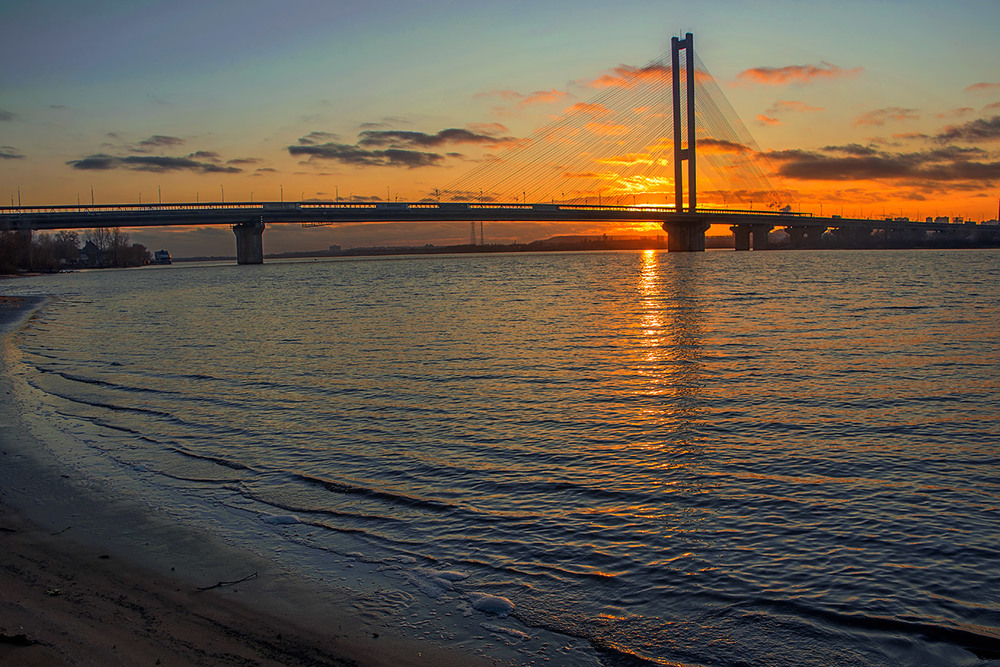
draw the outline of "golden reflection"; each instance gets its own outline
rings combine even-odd
[[[655,408],[645,407],[643,413],[673,422],[683,422],[694,418],[701,410],[700,401],[704,380],[701,345],[702,341],[701,303],[695,290],[696,273],[690,262],[647,249],[641,255],[637,285],[639,297],[638,328],[639,335],[635,351],[635,372],[643,381],[637,392],[661,398]]]

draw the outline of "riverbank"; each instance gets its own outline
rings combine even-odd
[[[18,415],[31,406],[15,405],[11,360],[17,353],[8,336],[43,303],[41,298],[0,296],[0,540],[0,664],[39,665],[225,665],[286,665],[473,664],[485,662],[463,651],[398,636],[377,614],[367,614],[355,599],[295,576],[263,557],[221,544],[211,535],[180,525],[133,501],[118,498],[96,483],[74,478],[74,471],[55,459],[22,426]]]

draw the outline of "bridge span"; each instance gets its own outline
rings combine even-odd
[[[668,206],[583,205],[579,204],[535,203],[421,202],[255,202],[23,207],[0,207],[0,230],[29,232],[40,230],[82,229],[123,227],[228,225],[235,231],[238,263],[251,264],[263,262],[263,232],[267,225],[292,223],[310,226],[368,223],[419,222],[649,222],[661,225],[668,237],[668,250],[674,252],[704,251],[706,231],[713,225],[725,225],[734,232],[736,250],[767,250],[769,232],[780,227],[788,232],[793,245],[806,245],[830,229],[845,237],[869,237],[875,229],[900,235],[968,232],[969,225],[891,220],[878,220],[817,217],[807,213],[704,208],[680,213]],[[972,227],[1000,237],[1000,229]]]

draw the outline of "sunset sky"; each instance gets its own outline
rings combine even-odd
[[[848,216],[899,215],[914,217],[961,215],[978,220],[997,218],[1000,183],[1000,1],[838,1],[592,2],[361,1],[149,0],[75,2],[0,0],[0,203],[32,205],[90,203],[92,189],[97,203],[303,199],[349,198],[419,200],[600,93],[617,72],[635,70],[669,50],[671,36],[693,32],[697,52],[765,155],[772,184],[795,209]],[[334,229],[285,226],[264,233],[267,253],[339,245],[459,243],[469,239],[465,225],[377,225]],[[234,254],[232,232],[216,229],[131,231],[134,240],[181,255]],[[487,241],[529,241],[557,234],[619,231],[578,225],[496,225],[487,225]]]

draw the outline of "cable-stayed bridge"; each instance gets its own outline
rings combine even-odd
[[[348,223],[457,221],[470,222],[536,221],[541,222],[653,222],[666,230],[670,252],[704,251],[706,231],[715,223],[731,227],[737,250],[766,249],[770,230],[784,227],[794,244],[816,239],[829,229],[846,238],[870,236],[874,230],[913,235],[932,231],[955,232],[955,224],[818,217],[792,211],[784,195],[770,184],[761,151],[694,50],[691,33],[683,39],[673,38],[671,51],[640,68],[620,67],[595,82],[603,90],[590,101],[573,104],[563,115],[525,139],[508,141],[508,147],[444,188],[417,202],[255,202],[66,206],[0,207],[0,229],[21,231],[115,227],[230,225],[236,235],[238,263],[263,262],[262,234],[268,224],[334,225]]]

